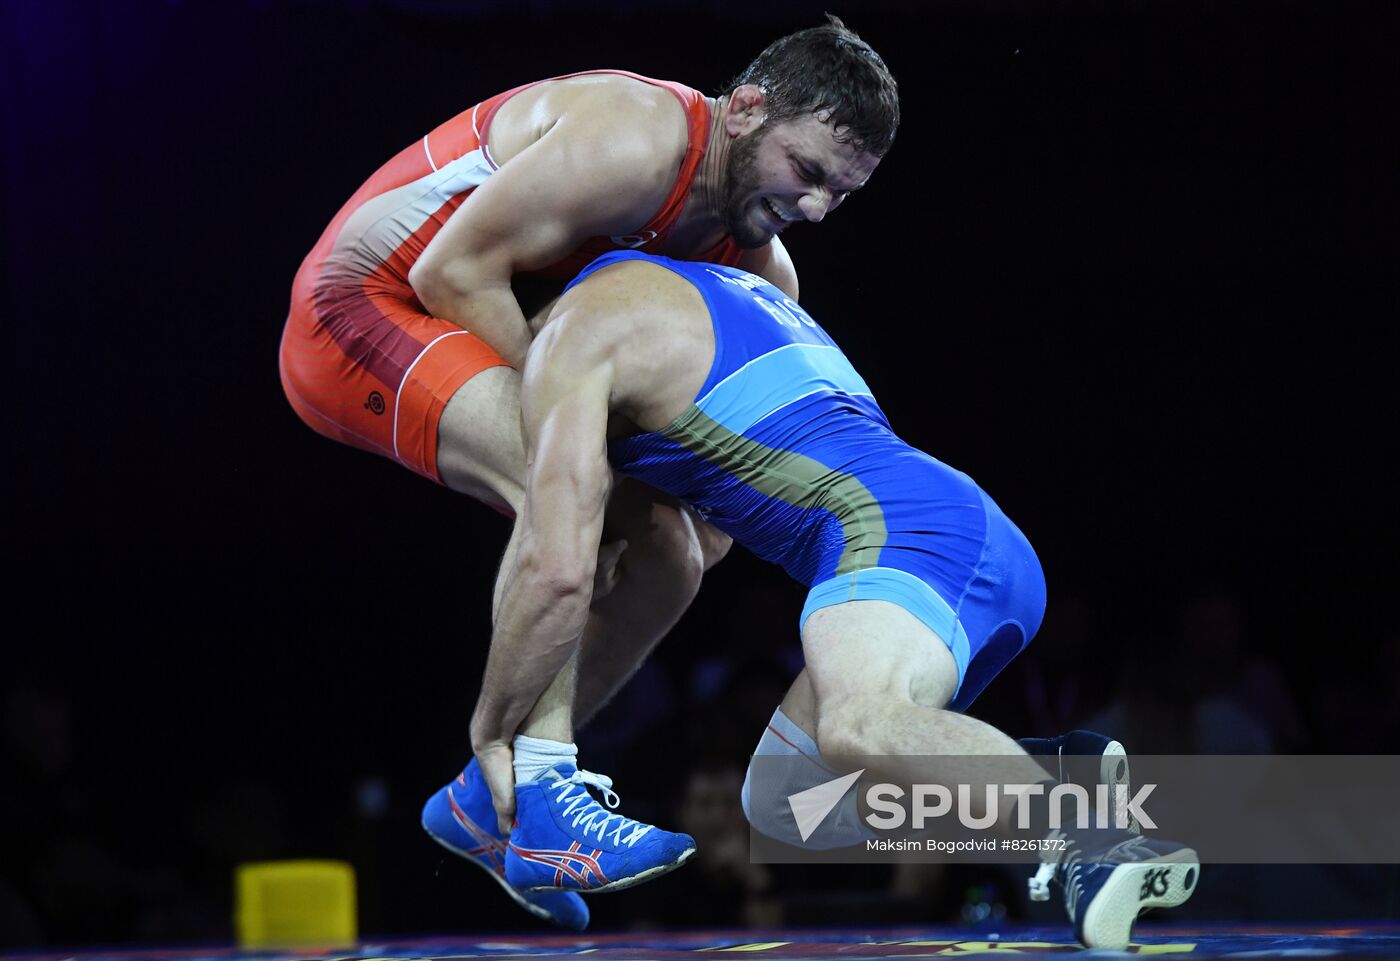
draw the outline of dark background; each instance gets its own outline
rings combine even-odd
[[[489,590],[507,521],[390,463],[316,437],[283,401],[275,357],[293,272],[334,211],[378,164],[460,109],[518,83],[589,67],[622,67],[715,92],[772,38],[820,22],[821,3],[451,3],[441,0],[99,4],[5,0],[3,175],[7,615],[0,685],[0,945],[228,939],[232,865],[253,858],[320,856],[352,859],[360,874],[362,928],[384,934],[529,926],[485,880],[426,841],[416,807],[468,759],[467,722],[489,638]],[[904,117],[899,139],[868,188],[822,225],[788,232],[807,308],[843,344],[905,439],[975,476],[1029,535],[1046,569],[1050,604],[1042,634],[973,711],[1019,736],[1103,722],[1134,751],[1393,752],[1398,723],[1393,356],[1400,8],[1388,3],[954,1],[833,6],[882,53],[901,83]],[[709,576],[698,603],[632,688],[581,738],[586,766],[613,774],[630,813],[676,821],[698,764],[729,785],[795,667],[799,587],[738,551]],[[1020,880],[941,877],[895,893],[878,875],[777,879],[780,920],[872,920],[949,921],[977,897],[1021,912]],[[1397,913],[1397,875],[1384,869],[1309,874],[1314,900],[1255,900],[1222,884],[1187,907],[1197,916]],[[597,927],[754,920],[752,907],[719,880],[697,914],[683,875],[594,905]]]

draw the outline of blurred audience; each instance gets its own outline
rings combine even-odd
[[[1133,754],[1253,754],[1294,752],[1305,747],[1306,740],[1294,695],[1277,661],[1252,651],[1247,645],[1245,618],[1239,601],[1228,594],[1214,593],[1190,600],[1177,614],[1171,631],[1158,633],[1148,629],[1117,646],[1120,669],[1111,702],[1085,718],[1082,726],[1112,734]]]

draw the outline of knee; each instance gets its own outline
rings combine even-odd
[[[702,559],[702,571],[709,571],[725,557],[733,545],[733,539],[711,525],[698,520],[692,520]]]
[[[604,541],[625,539],[628,545],[619,562],[619,576],[625,580],[647,585],[648,591],[669,597],[685,597],[687,604],[697,591],[706,566],[705,551],[702,547],[690,511],[672,499],[640,483],[624,480],[613,492],[608,508],[603,537]]]
[[[838,702],[819,705],[816,720],[818,750],[822,756],[832,758],[865,756],[888,753],[882,714],[877,705],[869,698],[851,697]]]
[[[628,546],[620,561],[620,574],[628,579],[666,585],[677,592],[692,596],[697,592],[705,567],[705,558],[693,524],[685,511],[662,504],[649,505],[645,514],[619,526],[617,535],[627,539]]]
[[[697,591],[702,575],[707,568],[704,547],[690,518],[685,511],[659,506],[652,510],[652,523],[647,541],[652,555],[647,562],[659,562],[668,576]]]

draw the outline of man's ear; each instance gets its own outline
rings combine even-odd
[[[724,125],[725,131],[729,136],[734,137],[751,133],[763,124],[766,114],[766,99],[762,88],[754,84],[745,84],[738,87],[731,93]]]

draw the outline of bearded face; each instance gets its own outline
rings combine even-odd
[[[881,159],[835,137],[837,132],[815,114],[774,123],[766,123],[732,141],[727,158],[720,210],[723,225],[739,246],[748,249],[761,248],[790,224],[798,221],[819,222],[846,199],[849,193],[862,187]]]
[[[726,185],[721,211],[722,223],[738,245],[745,249],[759,248],[768,243],[777,232],[759,207],[761,186],[757,158],[762,141],[769,133],[768,128],[762,127],[750,134],[737,138],[731,147],[726,172]]]

